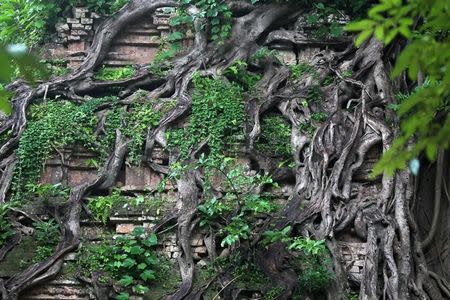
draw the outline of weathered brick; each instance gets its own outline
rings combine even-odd
[[[124,234],[128,234],[132,232],[133,231],[135,227],[134,224],[117,224],[116,229],[116,233]]]
[[[80,20],[76,18],[68,18],[66,19],[67,23],[72,24],[80,23]]]
[[[81,24],[87,25],[89,24],[93,24],[93,19],[91,18],[81,18]]]

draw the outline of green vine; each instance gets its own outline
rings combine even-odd
[[[178,147],[180,151],[182,158],[187,158],[190,150],[194,149],[204,142],[207,142],[208,148],[209,156],[213,158],[218,158],[225,152],[226,146],[233,142],[233,137],[235,137],[243,132],[244,109],[242,88],[238,84],[234,83],[229,84],[219,79],[213,79],[196,75],[193,79],[195,88],[192,98],[192,111],[187,129],[175,130],[170,131],[168,135],[169,145],[171,148]]]
[[[98,120],[94,113],[95,109],[101,104],[110,100],[115,100],[112,98],[91,99],[79,106],[67,101],[51,101],[33,106],[29,114],[29,121],[27,127],[21,137],[17,151],[17,164],[12,184],[14,193],[18,195],[25,191],[25,187],[30,184],[34,184],[39,178],[44,162],[55,149],[60,149],[72,145],[79,145],[91,150],[96,150],[98,142],[94,136],[94,131]]]
[[[261,134],[255,144],[257,150],[267,155],[277,157],[288,158],[292,158],[291,133],[291,129],[290,125],[283,117],[279,116],[267,116],[262,119],[261,128]]]

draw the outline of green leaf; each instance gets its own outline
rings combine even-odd
[[[367,39],[372,35],[373,30],[372,29],[369,29],[365,30],[360,33],[355,41],[355,45],[358,47]]]
[[[130,286],[134,281],[133,277],[132,277],[128,275],[124,275],[119,281],[120,284],[124,286]]]
[[[147,264],[145,263],[142,263],[138,264],[137,268],[140,270],[144,270],[147,266]]]
[[[129,294],[125,292],[123,292],[119,294],[116,298],[116,300],[129,300]]]
[[[140,226],[133,228],[132,234],[133,236],[138,237],[144,234],[145,232],[145,231],[144,227]]]
[[[140,274],[140,278],[145,281],[149,281],[154,279],[156,278],[155,273],[153,270],[146,270]]]
[[[347,31],[366,31],[372,28],[375,24],[376,23],[372,20],[362,20],[360,21],[351,23],[347,25],[346,25],[344,29]]]

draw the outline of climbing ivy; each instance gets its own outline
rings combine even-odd
[[[289,123],[284,118],[280,116],[272,115],[263,118],[261,124],[261,133],[257,140],[255,145],[257,150],[267,155],[278,157],[287,158],[292,157],[291,134],[291,128]]]
[[[190,117],[190,121],[186,129],[170,131],[168,137],[170,148],[178,147],[183,158],[187,158],[190,150],[198,147],[200,143],[207,142],[210,157],[214,158],[218,158],[226,151],[226,146],[233,142],[233,137],[242,133],[243,131],[244,109],[242,88],[237,83],[226,83],[219,79],[215,79],[194,75],[193,82],[195,88],[192,97],[192,112]]]
[[[129,146],[128,160],[131,164],[138,165],[141,163],[142,159],[141,159],[146,136],[148,130],[156,127],[159,123],[160,117],[160,113],[154,110],[152,103],[135,103],[131,105],[129,113],[124,117],[126,125],[123,129],[123,134],[127,137],[131,139]]]
[[[95,109],[101,104],[115,98],[100,98],[90,100],[80,105],[75,104],[67,101],[51,101],[36,105],[32,107],[29,113],[29,121],[27,127],[21,137],[17,151],[17,163],[13,181],[13,191],[17,194],[24,192],[26,185],[35,183],[39,177],[44,162],[55,149],[60,149],[72,145],[80,145],[88,149],[95,150],[99,142],[94,136],[94,132],[97,122],[97,118],[94,113]]]

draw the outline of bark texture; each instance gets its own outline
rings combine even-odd
[[[310,39],[297,32],[285,29],[303,12],[301,7],[273,4],[256,6],[234,2],[233,11],[237,12],[230,38],[221,46],[208,40],[203,26],[196,24],[194,47],[173,61],[173,67],[164,79],[152,76],[144,65],[133,79],[111,82],[95,82],[93,72],[102,62],[114,38],[127,24],[161,7],[176,6],[178,2],[169,0],[132,0],[115,15],[105,20],[97,30],[88,54],[81,66],[69,74],[32,87],[22,81],[16,81],[8,87],[16,93],[13,100],[14,112],[0,127],[0,134],[11,130],[11,138],[0,146],[0,203],[7,202],[15,164],[15,150],[27,123],[26,111],[29,105],[40,98],[61,95],[75,102],[83,101],[80,96],[115,87],[123,87],[121,105],[129,105],[129,96],[139,87],[149,90],[148,99],[169,98],[176,100],[176,106],[164,115],[156,129],[147,132],[144,155],[149,157],[157,143],[166,147],[164,135],[166,129],[187,115],[191,107],[190,84],[195,71],[206,76],[219,77],[225,69],[238,60],[245,61],[262,46],[277,42],[293,45],[299,51],[309,48],[321,49],[308,62],[317,69],[317,77],[307,74],[293,81],[287,67],[268,57],[262,65],[253,65],[264,75],[257,85],[257,97],[246,98],[247,117],[246,150],[252,158],[256,170],[271,172],[276,181],[292,180],[296,184],[286,206],[262,228],[266,230],[271,223],[278,230],[290,225],[301,235],[326,240],[331,253],[335,281],[324,294],[327,299],[346,299],[347,289],[359,290],[359,299],[449,299],[450,289],[443,276],[428,269],[420,239],[425,239],[423,247],[432,247],[438,226],[440,205],[445,203],[443,192],[449,181],[442,180],[446,175],[443,167],[445,152],[439,155],[432,225],[426,237],[421,237],[412,210],[415,200],[414,178],[406,171],[397,172],[394,177],[382,176],[372,181],[361,182],[355,176],[371,151],[388,149],[398,130],[398,121],[388,105],[394,102],[394,94],[403,83],[389,80],[389,73],[392,62],[379,42],[372,38],[355,50],[350,38],[330,40]],[[96,189],[106,190],[113,186],[126,154],[128,142],[118,130],[114,149],[97,178],[72,189],[65,217],[61,219],[62,237],[53,256],[0,283],[2,299],[17,299],[23,290],[53,278],[60,270],[64,256],[78,247],[80,240],[80,216],[83,200]],[[177,241],[182,251],[178,261],[182,278],[180,289],[167,299],[200,299],[210,283],[193,290],[194,263],[189,242],[192,230],[198,225],[198,206],[201,201],[202,175],[196,169],[184,172],[177,181],[179,208],[161,224],[155,226],[154,231],[160,231],[169,223],[178,222]],[[254,253],[254,262],[285,292],[276,299],[292,299],[298,276],[286,262],[293,256],[280,242],[266,247],[260,241],[262,232],[258,232],[256,239],[240,246],[241,252]],[[294,168],[282,168],[255,149],[255,143],[261,132],[261,117],[269,111],[278,111],[291,125]],[[362,278],[352,278],[340,259],[339,243],[349,232],[353,239],[367,245]],[[221,282],[223,299],[236,299],[242,292],[225,271],[212,280]],[[319,87],[322,100],[309,106],[301,105],[311,88],[323,81],[328,75],[337,78],[332,84]],[[20,230],[0,251],[0,259],[20,241]],[[319,122],[310,118],[319,108],[328,114],[326,120]],[[211,256],[215,253],[215,233],[211,233],[207,245]],[[304,123],[312,123],[317,128],[312,135],[304,131]],[[154,170],[166,174],[168,169],[155,163],[149,163]],[[95,280],[88,280],[96,290],[100,290]],[[352,71],[352,77],[346,76],[341,70]],[[99,292],[98,299],[107,298]]]

